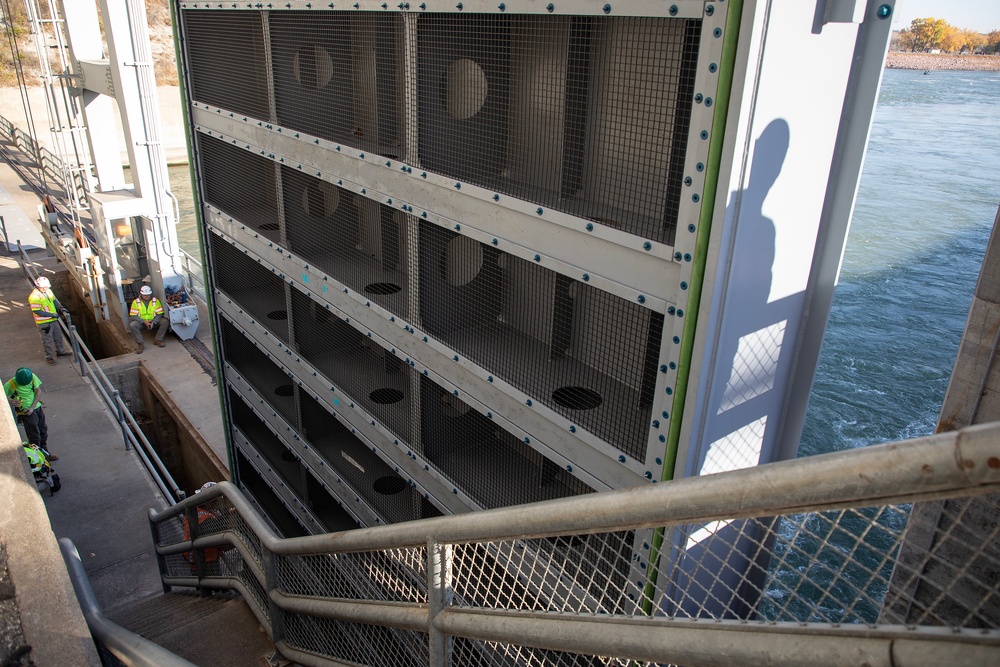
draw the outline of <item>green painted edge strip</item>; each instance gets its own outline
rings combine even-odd
[[[700,306],[720,170],[724,139],[734,72],[734,66],[744,0],[731,0],[728,9],[716,97],[716,111],[713,118],[711,139],[691,277],[687,309],[688,317],[684,324],[677,374],[661,482],[671,481],[674,477],[683,415],[688,387],[698,315]],[[652,603],[659,571],[659,562],[664,536],[664,528],[656,528],[653,535],[649,558],[650,568],[643,594],[643,611],[648,615],[652,614]]]
[[[182,104],[186,112],[182,115],[188,158],[189,175],[195,200],[194,213],[199,245],[200,257],[204,273],[206,303],[213,347],[213,360],[215,364],[220,407],[223,411],[222,423],[227,455],[227,461],[231,480],[235,483],[236,471],[229,425],[225,415],[226,398],[224,390],[223,375],[218,352],[217,337],[214,315],[215,311],[212,293],[207,272],[206,243],[203,231],[203,223],[200,202],[200,194],[195,166],[193,136],[190,123],[191,113],[191,105],[187,98],[182,54],[179,37],[179,15],[176,1],[170,1],[170,7],[175,57],[178,69],[178,85]]]

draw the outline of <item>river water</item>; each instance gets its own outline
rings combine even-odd
[[[1000,149],[1000,72],[913,71],[885,70],[848,243],[800,444],[800,456],[925,435],[933,432],[960,343],[982,259],[1000,200],[1000,179],[996,167]]]

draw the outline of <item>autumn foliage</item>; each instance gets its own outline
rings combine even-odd
[[[893,47],[897,50],[919,52],[938,50],[949,53],[1000,53],[1000,29],[994,30],[987,34],[980,33],[974,30],[958,28],[941,19],[931,17],[914,19],[909,27],[898,32],[893,39]]]

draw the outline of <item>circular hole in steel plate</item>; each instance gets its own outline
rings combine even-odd
[[[603,401],[602,397],[595,391],[583,387],[575,386],[563,386],[552,392],[552,399],[559,405],[566,408],[576,410],[588,410],[593,409],[601,405]]]
[[[442,81],[443,104],[449,115],[456,120],[465,120],[474,116],[484,107],[489,91],[489,85],[487,77],[481,66],[469,58],[462,58],[454,61],[449,64]]]
[[[364,287],[365,292],[375,295],[387,295],[396,293],[401,290],[401,286],[394,283],[386,282],[381,282],[377,283],[372,283]]]
[[[267,318],[274,320],[287,320],[287,310],[275,310],[267,313]]]
[[[442,277],[452,286],[459,287],[472,282],[478,275],[482,267],[484,259],[481,244],[472,238],[456,234],[447,244],[444,249],[441,268]]]
[[[404,397],[403,391],[393,388],[379,388],[370,393],[369,398],[374,402],[380,404],[391,404],[401,401]]]
[[[394,495],[402,492],[408,485],[403,478],[396,475],[388,475],[376,479],[373,484],[373,489],[378,493],[384,495]]]
[[[285,397],[289,397],[293,396],[294,392],[293,385],[289,384],[283,385],[277,387],[273,392],[278,396]]]

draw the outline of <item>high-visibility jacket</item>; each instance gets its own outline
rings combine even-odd
[[[23,442],[23,447],[25,451],[32,473],[43,473],[45,469],[49,467],[48,461],[43,452],[38,447]]]
[[[163,316],[163,309],[161,304],[156,297],[151,297],[150,301],[147,303],[140,298],[135,299],[132,304],[130,310],[130,317],[138,316],[144,321],[148,321],[153,320],[157,315]]]
[[[41,401],[37,400],[37,389],[41,386],[42,382],[34,373],[30,385],[18,385],[13,377],[3,385],[5,394],[8,398],[17,398],[19,402],[19,406],[17,409],[18,414],[24,414],[30,409],[36,409],[41,405]]]
[[[204,563],[211,563],[218,560],[224,548],[209,547],[203,549]],[[198,506],[197,510],[198,524],[200,525],[209,520],[219,518],[216,513]],[[190,528],[186,513],[183,519],[183,536],[184,540],[191,540],[191,535]],[[195,562],[194,555],[190,552],[183,552],[183,558],[193,565]]]
[[[58,318],[56,305],[57,300],[51,289],[42,291],[36,288],[31,293],[28,299],[34,318],[36,325],[46,324],[54,321]]]

